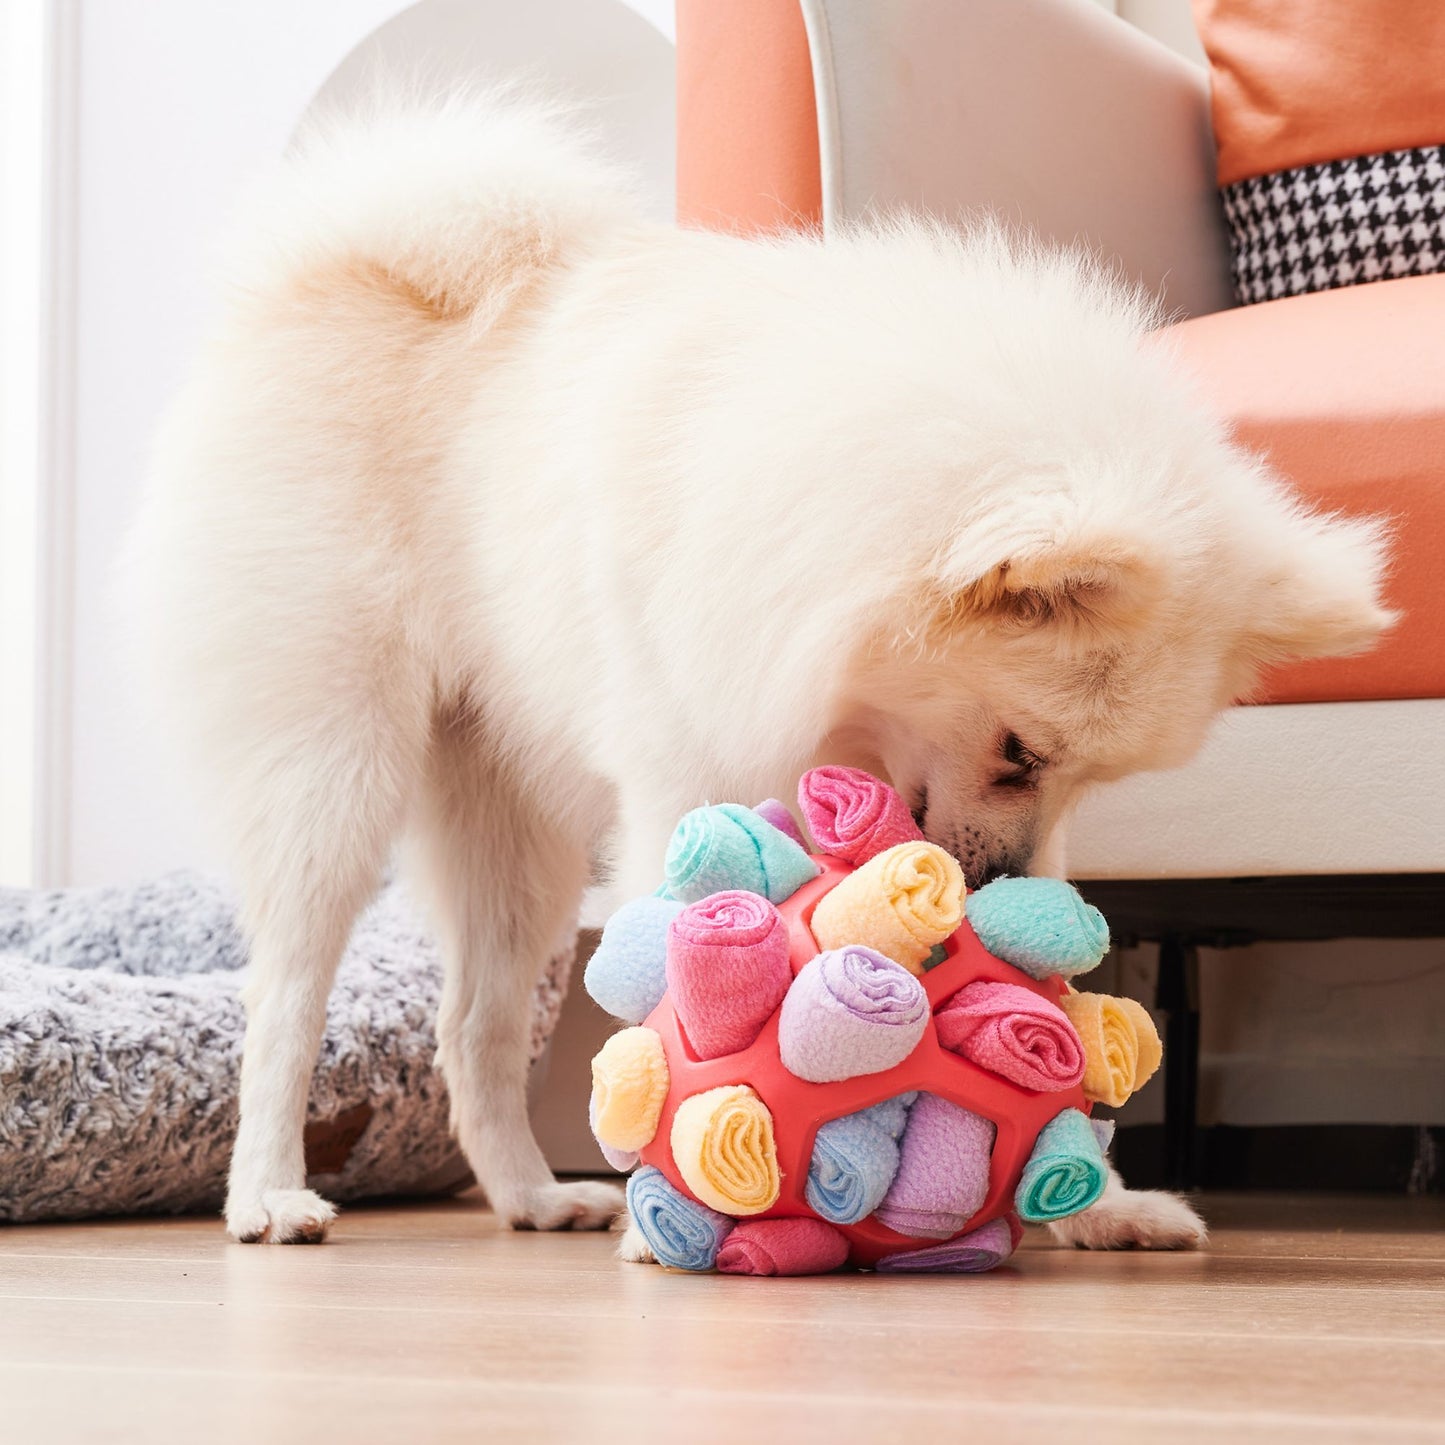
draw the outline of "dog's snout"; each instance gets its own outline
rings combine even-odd
[[[914,824],[928,837],[928,791],[925,784],[920,790],[916,801],[910,809]]]
[[[966,871],[966,881],[971,889],[977,890],[1002,877],[1022,872],[1016,865],[1008,861],[986,861],[981,868],[976,864],[972,872]]]
[[[953,855],[961,865],[967,887],[971,890],[976,890],[1001,877],[1019,875],[1028,872],[1028,859],[1016,856],[1015,850],[1000,846],[999,840],[989,837],[979,829],[967,825],[956,829],[924,828],[927,837]]]

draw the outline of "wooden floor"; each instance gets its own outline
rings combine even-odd
[[[670,1445],[804,1445],[810,1441],[1029,1442],[1445,1440],[1445,1207],[1440,1200],[1248,1198],[1206,1200],[1215,1246],[1203,1255],[1084,1254],[1032,1239],[1012,1266],[987,1277],[903,1279],[870,1275],[784,1282],[680,1275],[614,1262],[607,1237],[503,1233],[474,1199],[346,1212],[325,1248],[228,1246],[210,1219],[51,1226],[0,1231],[0,1441],[10,1445],[63,1445],[75,1441],[273,1445],[294,1442],[668,1441]]]

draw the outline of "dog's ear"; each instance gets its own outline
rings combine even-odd
[[[1309,658],[1349,654],[1369,648],[1398,618],[1381,603],[1381,587],[1386,570],[1387,528],[1376,520],[1346,520],[1296,513],[1287,517],[1283,533],[1272,540],[1262,587],[1246,630],[1246,649],[1255,662],[1266,663],[1292,658]]]
[[[1051,625],[1101,627],[1123,626],[1158,599],[1166,582],[1159,562],[1142,537],[1124,521],[1113,522],[1061,506],[1049,517],[1049,508],[1033,496],[1027,506],[1006,510],[961,531],[934,568],[941,619],[946,622],[973,620],[1019,629]]]

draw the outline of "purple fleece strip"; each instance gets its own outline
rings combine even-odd
[[[800,970],[784,999],[780,1021],[779,1047],[782,1064],[795,1075],[811,1082],[828,1082],[889,1070],[907,1058],[924,1034],[929,1018],[928,999],[920,982],[900,965],[864,946],[850,946],[821,953]]]

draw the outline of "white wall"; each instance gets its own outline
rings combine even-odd
[[[423,73],[442,82],[488,64],[509,73],[525,65],[601,103],[601,120],[644,165],[660,213],[672,209],[671,0],[537,0],[525,6],[494,0],[430,0],[408,8],[389,0],[251,0],[240,6],[176,0],[75,0],[76,211],[73,282],[75,348],[56,378],[72,412],[73,467],[51,484],[72,497],[73,589],[58,577],[70,621],[48,661],[60,683],[47,728],[60,745],[43,784],[47,841],[37,868],[38,881],[83,883],[133,878],[170,867],[212,863],[206,831],[164,749],[148,731],[123,664],[111,580],[117,545],[135,505],[155,423],[202,331],[209,302],[206,260],[244,179],[279,154],[314,95],[350,54],[336,87],[359,87],[372,60],[427,61]],[[362,44],[383,25],[389,45]]]
[[[57,757],[49,847],[42,861],[46,881],[110,881],[198,859],[200,832],[161,750],[138,722],[131,682],[123,669],[110,581],[118,542],[133,510],[156,420],[198,337],[206,307],[205,257],[243,176],[282,148],[312,94],[360,36],[396,8],[387,0],[297,5],[280,0],[249,0],[245,6],[216,6],[177,0],[108,0],[80,5],[74,55],[76,113],[75,346],[73,370],[64,363],[56,384],[72,395],[73,475],[56,481],[73,496],[71,654],[49,659],[70,684],[48,726],[72,739],[70,757]]]
[[[36,738],[34,686],[37,626],[37,528],[41,443],[38,353],[42,331],[41,277],[43,272],[46,18],[39,7],[0,2],[0,884],[26,882],[32,870],[34,839],[33,762]]]

